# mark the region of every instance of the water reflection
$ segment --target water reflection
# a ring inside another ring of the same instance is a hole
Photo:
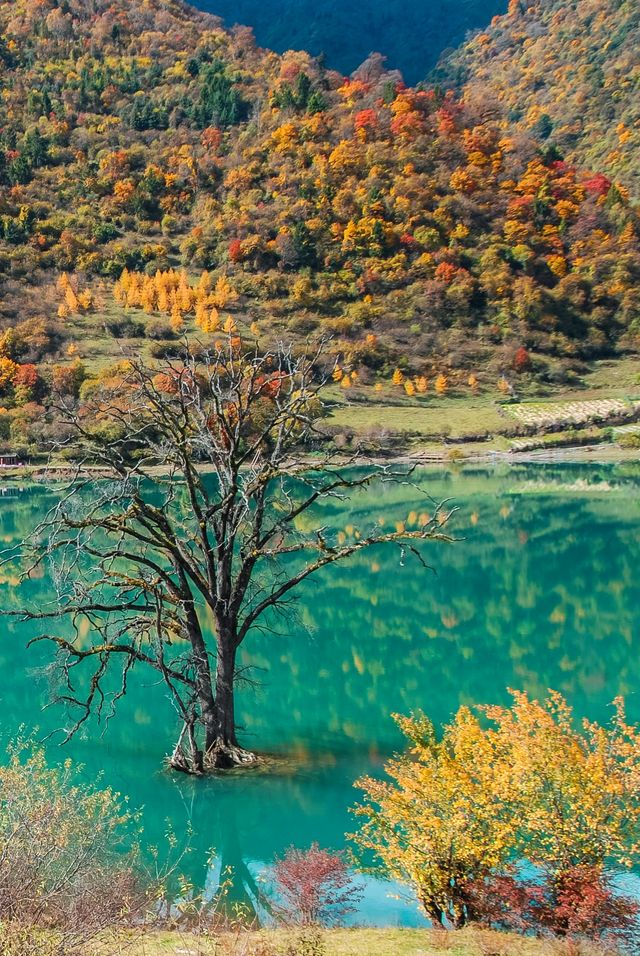
[[[424,473],[425,486],[435,498],[454,497],[459,507],[454,529],[463,541],[448,547],[432,546],[429,557],[437,573],[425,572],[393,551],[374,550],[326,573],[299,593],[296,618],[280,628],[280,636],[258,635],[242,651],[240,663],[251,668],[259,684],[241,690],[238,712],[250,746],[287,755],[277,773],[244,775],[202,782],[172,777],[160,769],[174,737],[174,716],[154,678],[136,670],[128,697],[105,735],[94,724],[64,752],[85,763],[87,777],[99,775],[144,808],[145,833],[150,842],[162,846],[168,819],[178,834],[193,826],[193,850],[184,863],[191,881],[213,893],[225,867],[234,868],[236,897],[259,912],[265,907],[259,876],[262,867],[290,845],[340,847],[352,823],[347,809],[357,798],[352,783],[363,772],[377,772],[400,741],[389,714],[423,708],[438,721],[446,720],[461,703],[502,702],[508,685],[542,695],[550,686],[564,693],[580,714],[604,721],[613,696],[625,694],[632,719],[640,719],[637,694],[640,641],[637,624],[640,480],[639,466],[546,465]],[[59,710],[40,710],[48,695],[46,680],[34,681],[34,672],[48,661],[47,649],[23,650],[35,627],[17,623],[4,627],[0,644],[1,727],[10,735],[23,723],[49,731],[64,722]],[[384,485],[342,507],[332,502],[321,519],[344,531],[371,520],[373,507],[389,522],[415,523],[430,503],[413,488]],[[17,497],[0,501],[0,537],[6,546],[30,533],[56,492],[30,487]],[[4,573],[1,595],[5,608],[51,599],[51,585],[44,576],[17,590],[15,573]],[[412,909],[386,898],[387,890],[370,882],[362,916],[382,915],[387,922],[414,921]],[[213,868],[207,860],[211,846],[219,853]]]

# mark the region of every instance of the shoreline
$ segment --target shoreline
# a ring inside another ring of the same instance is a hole
[[[462,448],[453,442],[440,454],[429,452],[406,452],[389,455],[372,456],[362,455],[335,460],[336,465],[362,466],[413,465],[426,468],[443,466],[462,468],[469,465],[492,464],[515,464],[576,463],[614,464],[640,461],[640,452],[636,449],[625,449],[618,446],[605,444],[579,445],[523,451],[513,450],[492,450],[452,457],[451,452]],[[86,466],[78,470],[72,465],[51,463],[47,464],[25,464],[0,468],[0,487],[4,478],[10,483],[27,480],[39,483],[50,481],[57,483],[71,480],[76,477],[101,479],[111,477],[110,473],[99,466]],[[312,467],[315,460],[310,456],[307,463]],[[211,466],[205,466],[204,473],[212,471]],[[150,474],[161,474],[150,469]]]

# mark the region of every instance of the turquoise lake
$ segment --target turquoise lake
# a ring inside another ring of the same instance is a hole
[[[250,669],[252,683],[240,688],[238,707],[243,739],[252,748],[283,755],[277,772],[252,772],[200,781],[165,773],[162,762],[175,740],[176,719],[155,677],[139,670],[108,727],[91,724],[63,750],[51,738],[45,743],[53,761],[69,756],[85,765],[84,774],[116,788],[142,811],[145,839],[163,850],[168,823],[181,838],[191,828],[191,849],[182,866],[195,885],[214,893],[222,868],[233,868],[235,897],[260,909],[260,871],[289,845],[342,848],[353,821],[348,810],[359,797],[353,782],[364,773],[381,773],[385,759],[402,744],[390,714],[422,709],[437,722],[446,721],[460,704],[506,702],[509,686],[543,696],[549,687],[564,693],[579,715],[606,721],[613,697],[625,695],[630,718],[640,721],[640,539],[640,465],[557,464],[454,468],[422,471],[413,480],[434,499],[451,498],[458,509],[449,530],[462,540],[450,545],[431,544],[426,553],[434,571],[427,571],[395,549],[377,549],[324,573],[299,592],[295,616],[280,626],[280,636],[250,635],[239,662]],[[6,740],[25,728],[44,736],[70,722],[58,706],[43,709],[50,696],[46,667],[52,656],[44,645],[26,651],[25,642],[43,628],[0,620],[0,730]],[[381,485],[334,509],[330,519],[345,529],[365,522],[374,513],[412,525],[430,504],[416,487]],[[30,534],[54,499],[55,489],[11,486],[0,499],[0,537],[5,548]],[[369,879],[358,922],[412,926],[421,920],[412,902],[397,898],[397,889]],[[1,583],[2,607],[11,608],[52,599],[52,584],[44,577],[21,586],[5,571]]]

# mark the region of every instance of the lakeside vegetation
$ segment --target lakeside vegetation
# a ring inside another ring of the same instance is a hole
[[[639,903],[616,886],[616,875],[638,862],[640,728],[627,723],[620,700],[607,726],[585,721],[577,727],[570,708],[558,693],[539,703],[520,692],[509,707],[461,708],[449,724],[437,730],[425,716],[398,718],[408,742],[407,751],[386,764],[386,779],[366,777],[357,783],[364,796],[355,808],[352,868],[375,867],[411,889],[438,931],[326,931],[352,917],[363,892],[345,855],[317,847],[290,848],[269,867],[253,887],[259,895],[259,909],[246,910],[227,896],[231,873],[222,870],[216,887],[191,886],[180,874],[180,843],[174,865],[160,870],[141,849],[135,816],[115,793],[82,783],[69,762],[57,770],[46,767],[43,752],[27,741],[10,749],[8,766],[0,768],[1,901],[0,943],[6,956],[87,956],[112,956],[125,951],[151,956],[180,951],[265,956],[366,955],[382,944],[400,943],[399,952],[429,951],[474,954],[550,954],[633,953],[639,930]]]
[[[426,930],[404,929],[334,929],[324,931],[321,937],[321,948],[317,946],[309,956],[414,956],[485,956],[490,953],[494,956],[606,956],[607,950],[595,944],[533,939],[525,939],[514,934],[472,929],[446,933]],[[134,943],[127,941],[113,956],[178,956],[197,945],[198,956],[299,956],[307,956],[308,950],[301,949],[299,936],[289,931],[276,930],[244,934],[222,934],[213,941],[197,940],[174,933],[149,934],[142,942]]]

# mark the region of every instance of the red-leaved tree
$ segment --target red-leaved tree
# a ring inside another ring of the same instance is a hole
[[[560,875],[555,881],[549,881],[546,894],[547,900],[542,912],[542,920],[556,936],[582,937],[597,940],[609,937],[628,940],[637,934],[640,906],[638,902],[615,891],[608,873],[598,866],[576,866]]]
[[[524,347],[519,347],[515,354],[513,364],[516,372],[520,373],[529,370],[531,366],[531,361],[529,353]]]
[[[362,887],[355,883],[342,854],[320,848],[315,842],[308,850],[301,850],[291,846],[281,858],[276,859],[271,872],[273,890],[275,898],[274,911],[285,925],[319,925],[330,926],[341,925],[349,914],[353,913],[362,896]]]

